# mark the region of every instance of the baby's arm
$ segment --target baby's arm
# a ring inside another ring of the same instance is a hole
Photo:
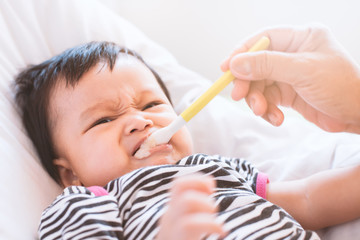
[[[156,240],[166,240],[171,239],[176,240],[189,239],[191,240],[202,239],[204,235],[215,234],[223,235],[224,233],[221,223],[215,221],[217,209],[213,200],[209,197],[215,187],[215,183],[212,178],[200,175],[192,175],[179,178],[174,181],[174,185],[171,191],[171,198],[166,212],[160,221],[160,229]]]
[[[272,202],[280,206],[286,210],[306,229],[310,229],[314,230],[338,224],[355,219],[360,217],[360,165],[358,166],[324,171],[304,179],[286,182],[276,182],[268,184],[267,189],[267,199]]]

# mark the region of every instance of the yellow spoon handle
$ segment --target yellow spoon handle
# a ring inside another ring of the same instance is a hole
[[[218,94],[232,81],[235,79],[235,78],[230,71],[227,71],[204,93],[193,103],[179,115],[187,122],[191,119],[203,108]],[[258,51],[265,50],[269,47],[270,42],[269,38],[265,37],[263,37],[255,43],[248,51],[249,52],[253,52]]]

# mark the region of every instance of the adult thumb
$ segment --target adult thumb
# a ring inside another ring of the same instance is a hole
[[[256,81],[257,80],[269,80],[276,81],[285,82],[290,84],[298,79],[304,72],[304,61],[300,61],[301,56],[296,53],[289,53],[270,51],[261,51],[259,52],[243,53],[235,56],[231,59],[230,66],[230,70],[235,77],[239,79],[246,80]]]

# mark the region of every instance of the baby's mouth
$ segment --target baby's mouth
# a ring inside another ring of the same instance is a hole
[[[142,159],[149,156],[151,154],[150,150],[155,146],[150,146],[145,143],[144,143],[135,151],[134,156],[134,157],[138,159]]]
[[[141,148],[141,147],[144,143],[147,138],[145,138],[143,139],[137,143],[132,154],[132,156],[136,156],[136,155]]]
[[[153,141],[149,141],[150,135],[148,135],[148,136],[142,139],[137,145],[136,149],[133,154],[134,157],[138,159],[141,159],[149,156],[150,154],[149,150],[156,145],[151,143]]]
[[[135,151],[136,152],[133,152],[132,156],[135,156],[140,149],[140,145]]]
[[[156,146],[156,143],[150,140],[149,142],[149,136],[140,141],[135,148],[135,151],[133,152],[133,156],[138,159],[141,159],[147,157],[151,154],[149,150]]]
[[[143,159],[156,154],[169,154],[173,149],[172,145],[168,143],[166,144],[162,144],[149,147],[148,146],[142,147],[138,150],[134,156],[136,158],[139,160]]]
[[[138,159],[142,159],[147,157],[156,152],[164,150],[170,147],[172,148],[169,143],[163,144],[158,144],[155,138],[151,136],[153,135],[151,134],[148,135],[148,136],[144,138],[139,142],[135,148],[134,153],[133,151],[133,156]]]

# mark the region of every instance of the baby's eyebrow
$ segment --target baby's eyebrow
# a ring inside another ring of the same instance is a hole
[[[122,104],[119,102],[115,102],[112,100],[108,100],[104,101],[100,101],[82,111],[80,115],[80,121],[84,121],[92,117],[94,112],[99,110],[112,110],[112,111],[121,109]]]

